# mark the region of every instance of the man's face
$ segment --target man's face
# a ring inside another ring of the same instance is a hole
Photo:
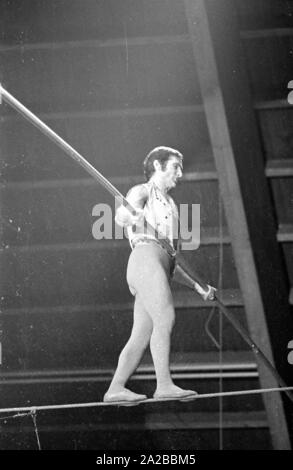
[[[164,170],[161,170],[161,178],[164,183],[166,188],[171,189],[175,187],[179,178],[181,178],[183,173],[183,168],[182,164],[181,159],[175,156],[171,156],[167,162]]]

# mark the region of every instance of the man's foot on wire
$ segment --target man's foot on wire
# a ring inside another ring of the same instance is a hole
[[[138,394],[131,391],[125,388],[118,390],[108,391],[104,396],[103,402],[116,402],[118,403],[121,402],[138,402],[143,401],[147,399],[147,396],[142,394]]]
[[[174,385],[165,388],[157,389],[153,396],[153,398],[158,399],[191,399],[195,398],[198,394],[196,391],[192,390],[186,390],[181,388]]]

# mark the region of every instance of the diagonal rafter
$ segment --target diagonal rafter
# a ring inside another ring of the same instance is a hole
[[[288,381],[290,377],[285,351],[288,343],[288,335],[292,328],[288,299],[288,285],[276,237],[276,228],[263,165],[261,150],[253,107],[246,79],[240,41],[233,4],[230,0],[185,0],[185,5],[189,28],[212,146],[236,264],[250,331],[253,338],[262,348]],[[289,404],[278,394],[264,398],[264,400],[274,447],[278,449],[290,449],[289,426]],[[276,387],[276,381],[258,361],[261,387]],[[282,320],[276,321],[276,311]]]

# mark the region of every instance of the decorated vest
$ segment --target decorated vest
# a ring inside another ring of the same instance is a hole
[[[167,238],[172,247],[176,249],[178,239],[179,221],[178,210],[172,198],[168,195],[164,195],[156,185],[151,181],[150,181],[143,185],[148,190],[148,198],[144,206],[143,211],[144,216],[147,222],[161,234]],[[129,226],[127,230],[130,244],[133,248],[133,243],[143,238],[156,239],[142,227],[134,227]]]

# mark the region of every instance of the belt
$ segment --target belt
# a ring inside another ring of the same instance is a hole
[[[138,244],[145,244],[154,243],[156,244],[165,250],[168,255],[172,258],[175,258],[176,254],[175,250],[174,249],[174,254],[169,253],[160,242],[156,239],[151,238],[147,237],[140,237],[132,241],[132,246],[133,250]]]
[[[137,238],[132,241],[132,246],[133,248],[139,244],[141,243],[142,244],[154,243],[160,246],[162,246],[161,245],[158,240],[149,238],[147,237],[139,237],[141,238]]]

